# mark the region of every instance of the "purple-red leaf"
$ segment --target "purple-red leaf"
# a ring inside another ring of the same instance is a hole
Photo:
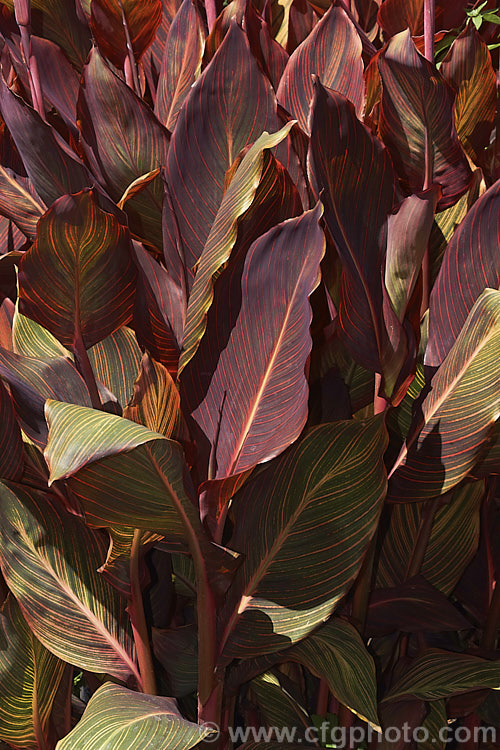
[[[413,36],[423,34],[424,28],[424,0],[386,0],[381,4],[378,14],[378,21],[386,36],[392,36],[408,28]],[[468,3],[463,0],[438,0],[435,4],[435,19],[436,29],[453,29],[461,24],[465,16],[465,9]]]
[[[227,170],[243,148],[256,140],[265,129],[271,132],[278,130],[275,99],[270,83],[263,74],[251,53],[247,37],[234,21],[230,29],[212,61],[195,83],[182,109],[172,138],[167,161],[167,183],[179,229],[188,272],[192,278],[193,267],[201,254],[224,193],[224,179]]]
[[[20,430],[14,410],[11,398],[2,381],[0,381],[0,423],[2,427],[0,439],[0,477],[15,481],[19,481],[23,473],[24,460],[23,453],[23,444]]]
[[[73,196],[64,196],[55,202],[39,222],[36,242],[21,260],[19,272],[19,286],[20,312],[45,326],[64,345],[73,350],[80,336],[87,349],[131,320],[136,272],[131,256],[128,232],[114,217],[98,208],[92,191],[84,191]],[[42,267],[45,275],[39,274]]]
[[[75,155],[55,130],[48,124],[25,102],[8,88],[3,76],[0,76],[0,110],[23,161],[24,166],[38,195],[48,206],[63,194],[76,192],[92,185],[95,180],[82,163]]]
[[[177,120],[180,109],[196,77],[200,74],[205,35],[201,18],[193,0],[185,0],[175,17],[169,31],[165,46],[156,94],[155,109],[155,114],[168,130],[173,131]]]
[[[339,332],[354,358],[366,368],[384,374],[386,393],[389,397],[401,367],[405,348],[404,339],[393,346],[386,332],[386,325],[397,337],[402,335],[398,321],[386,296],[382,281],[382,273],[386,244],[386,223],[396,199],[395,177],[389,154],[382,144],[357,118],[352,104],[341,93],[327,91],[318,80],[312,110],[309,161],[313,179],[325,205],[325,222],[338,250],[343,266],[339,307]]]
[[[393,37],[378,59],[378,65],[382,81],[382,94],[379,127],[381,136],[390,151],[396,169],[404,187],[409,192],[418,192],[424,187],[426,170],[426,142],[428,138],[430,155],[432,162],[432,180],[425,186],[429,188],[431,182],[441,185],[442,195],[438,205],[439,211],[454,204],[469,186],[472,175],[455,129],[453,114],[454,93],[433,65],[417,52],[408,30]]]
[[[304,368],[311,346],[309,327],[312,314],[308,298],[319,282],[319,265],[324,252],[324,236],[318,224],[323,209],[318,205],[315,209],[280,224],[253,243],[247,254],[241,282],[242,298],[241,311],[213,375],[205,399],[191,414],[215,449],[216,479],[241,472],[280,453],[298,437],[306,421],[308,391]]]
[[[83,148],[94,173],[102,180],[114,201],[118,202],[134,181],[166,164],[169,138],[168,133],[145,103],[137,97],[125,83],[112,72],[98,52],[94,50],[84,71],[78,106],[78,114]],[[162,208],[164,191],[162,179],[158,176],[123,204],[129,219],[131,231],[141,239],[161,250],[162,244]]]
[[[130,38],[135,59],[139,60],[152,42],[161,21],[162,11],[161,0],[106,0],[92,0],[90,26],[95,39],[100,50],[115,66],[121,68],[127,55],[127,40],[124,25],[128,27]]]
[[[309,132],[309,115],[313,94],[313,76],[316,75],[324,86],[340,92],[355,105],[356,113],[360,114],[364,105],[364,90],[363,65],[361,57],[362,43],[354,26],[343,9],[333,5],[310,34],[292,54],[283,73],[277,93],[278,100],[298,122],[304,132]]]
[[[440,271],[431,294],[429,320],[429,340],[425,357],[426,365],[438,366],[444,359],[450,350],[475,302],[486,287],[498,289],[500,285],[500,179],[477,200],[455,232],[445,252]]]
[[[175,283],[164,267],[155,261],[139,243],[134,242],[134,255],[138,273],[134,314],[134,325],[139,340],[144,347],[175,376],[177,370],[184,323],[185,301],[183,290]]]

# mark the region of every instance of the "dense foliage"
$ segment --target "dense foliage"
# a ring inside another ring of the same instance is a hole
[[[500,396],[500,124],[497,89],[499,17],[493,3],[417,0],[235,0],[219,7],[214,0],[13,0],[0,4],[1,60],[0,91],[0,412],[0,738],[9,748],[99,750],[186,749],[214,736],[208,722],[220,726],[219,748],[227,748],[234,727],[295,728],[288,747],[313,741],[308,727],[334,721],[345,728],[425,727],[427,741],[372,741],[372,747],[445,748],[442,727],[500,727],[498,627],[500,622],[498,473]],[[260,747],[251,735],[245,747]]]

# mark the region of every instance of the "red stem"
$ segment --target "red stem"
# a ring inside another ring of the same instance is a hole
[[[208,28],[210,34],[214,26],[217,16],[216,0],[205,0],[205,6]]]
[[[102,409],[102,403],[100,398],[94,373],[80,332],[77,333],[73,347],[73,352],[75,359],[75,363],[88,388],[93,408],[98,409]]]

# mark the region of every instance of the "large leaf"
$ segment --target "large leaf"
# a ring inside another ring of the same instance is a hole
[[[48,723],[54,699],[66,665],[45,648],[33,635],[24,618],[14,597],[8,596],[0,612],[0,639],[2,646],[0,653],[0,739],[10,743],[15,747],[44,747],[48,737]]]
[[[115,395],[121,406],[125,408],[132,397],[134,389],[134,383],[139,374],[142,354],[133,331],[126,327],[121,327],[109,336],[99,342],[88,351],[88,356],[97,379],[111,392]]]
[[[409,695],[426,700],[434,700],[482,688],[500,689],[500,663],[496,661],[488,661],[472,655],[448,652],[440,650],[431,650],[417,658],[407,671],[391,688],[383,700],[387,701],[402,698]]]
[[[234,21],[230,29],[212,61],[192,87],[181,111],[171,142],[167,165],[167,183],[179,229],[188,274],[192,276],[193,268],[200,257],[221,202],[224,191],[224,180],[226,172],[242,149],[256,140],[265,129],[271,132],[278,130],[275,99],[271,86],[251,54],[247,37]]]
[[[181,716],[176,703],[172,698],[160,697],[133,692],[122,686],[110,683],[106,683],[98,689],[91,699],[82,718],[72,732],[57,744],[56,750],[70,750],[79,747],[89,750],[129,750],[133,747],[142,747],[151,750],[188,750],[206,738],[210,738],[213,729],[189,722]]]
[[[445,79],[457,93],[454,110],[457,133],[466,151],[476,163],[480,163],[489,142],[495,116],[497,96],[496,91],[496,77],[487,45],[481,38],[471,22],[455,40],[440,69]]]
[[[48,400],[46,406],[46,416],[49,427],[49,435],[45,455],[50,471],[50,484],[60,478],[71,477],[69,485],[81,503],[89,523],[97,527],[122,526],[155,530],[181,542],[187,537],[183,516],[187,515],[198,531],[199,523],[191,499],[186,493],[184,482],[185,465],[181,446],[176,442],[127,419],[95,410]]]
[[[79,72],[82,67],[92,44],[88,25],[79,18],[76,8],[76,4],[62,0],[30,0],[31,10],[31,30],[33,34],[50,40],[62,48],[69,59]],[[5,5],[14,11],[14,0],[6,0]]]
[[[496,289],[500,288],[500,255],[498,248],[500,233],[500,179],[476,201],[454,234],[445,252],[440,271],[431,293],[429,319],[429,341],[425,357],[426,364],[438,367],[450,351],[476,300],[487,286]]]
[[[39,219],[46,210],[46,206],[33,193],[28,180],[16,174],[11,170],[0,165],[0,212],[12,220],[27,237],[34,239],[36,235],[36,226]]]
[[[183,288],[176,283],[162,265],[155,261],[142,245],[134,241],[134,256],[138,272],[134,317],[134,325],[139,342],[146,349],[175,376],[177,369],[183,332],[186,300]]]
[[[0,477],[17,481],[22,477],[24,463],[23,446],[20,428],[14,410],[10,394],[0,380],[0,423],[2,426],[2,431],[0,439]]]
[[[387,36],[391,36],[409,27],[413,36],[423,34],[424,0],[385,0],[380,7],[377,20]],[[437,0],[435,4],[435,21],[437,29],[449,29],[459,25],[463,21],[465,2],[449,2],[449,0]]]
[[[124,411],[124,417],[168,438],[176,440],[187,437],[187,430],[182,415],[179,393],[174,382],[167,369],[146,354],[142,357],[140,374],[135,383],[133,397],[130,403]]]
[[[399,631],[412,633],[420,631],[438,631],[468,629],[471,625],[460,612],[444,595],[430,584],[423,577],[419,576],[409,580],[398,586],[386,589],[375,589],[370,598],[365,631],[370,637],[378,637]]]
[[[15,596],[30,627],[37,639],[56,656],[81,668],[100,673],[105,672],[125,680],[132,674],[140,681],[133,655],[133,645],[123,601],[109,584],[96,572],[105,557],[106,551],[102,538],[86,527],[82,521],[66,511],[47,496],[24,491],[17,487],[14,491],[2,483],[0,487],[0,563],[5,580]]]
[[[362,44],[354,25],[347,15],[343,8],[333,5],[298,48],[291,55],[281,79],[277,93],[278,100],[297,120],[304,132],[309,132],[309,114],[314,91],[312,78],[316,75],[324,86],[341,93],[354,104],[357,114],[361,114],[364,104],[363,62],[361,58]]]
[[[200,73],[205,37],[202,21],[195,5],[192,0],[184,0],[170,28],[165,45],[155,101],[155,113],[168,130],[173,131],[182,105],[193,83]]]
[[[339,309],[339,334],[356,360],[367,369],[384,374],[387,396],[391,395],[401,364],[399,355],[395,358],[392,344],[387,335],[382,311],[385,293],[380,272],[384,260],[386,240],[386,222],[396,200],[395,177],[389,154],[382,144],[357,118],[352,104],[339,93],[328,91],[317,81],[311,120],[311,136],[309,159],[313,179],[325,205],[325,221],[342,261],[343,268]],[[394,314],[393,329],[399,333],[399,324]],[[353,222],[353,206],[357,219]],[[328,267],[325,272],[328,280]]]
[[[424,188],[426,139],[428,139],[432,161],[432,182],[441,185],[442,193],[438,206],[441,210],[453,204],[467,190],[472,176],[464,153],[458,140],[453,120],[454,93],[433,65],[417,52],[409,31],[403,31],[392,38],[378,59],[378,65],[383,84],[379,125],[381,136],[391,152],[391,156],[404,187],[410,192],[417,192]]]
[[[76,192],[92,185],[95,180],[81,162],[54,129],[48,124],[27,104],[8,88],[3,76],[0,76],[0,110],[23,161],[24,166],[33,186],[41,199],[49,206],[63,194]]]
[[[266,165],[264,150],[277,146],[288,134],[292,126],[291,122],[275,134],[263,133],[250,148],[241,161],[225,193],[197,265],[195,277],[188,303],[183,340],[183,349],[179,365],[179,374],[193,356],[205,331],[206,325],[206,314],[212,302],[213,296],[213,284],[230,257],[238,236],[238,223],[250,207],[257,193]]]
[[[316,208],[279,225],[254,242],[247,253],[241,281],[242,299],[240,313],[211,380],[206,396],[192,414],[214,448],[217,469],[215,479],[241,472],[280,453],[298,437],[307,419],[307,384],[304,373],[305,363],[311,347],[309,328],[312,315],[308,299],[319,282],[319,265],[324,252],[324,235],[318,224],[323,208],[319,203]],[[252,357],[252,369],[248,367],[248,356]]]
[[[61,356],[53,356],[49,359],[36,357],[25,357],[5,349],[0,349],[0,375],[9,385],[16,411],[23,431],[39,446],[44,447],[46,442],[47,428],[44,416],[44,406],[46,398],[50,398],[88,406],[92,405],[90,394],[85,382],[74,365],[68,358]],[[98,389],[102,403],[113,401],[113,397],[105,387],[98,383]]]
[[[299,661],[319,677],[326,680],[330,690],[341,703],[374,727],[376,731],[380,731],[380,721],[377,714],[377,691],[375,665],[358,632],[350,623],[339,619],[331,619],[326,625],[298,644],[288,652],[290,659]]]
[[[133,181],[166,164],[169,139],[168,133],[149,108],[106,64],[98,51],[94,49],[85,68],[78,103],[78,114],[83,148],[94,173],[101,178],[111,196],[117,203]],[[158,176],[147,184],[124,204],[124,209],[128,216],[132,232],[160,250],[162,246],[162,224],[163,184]]]
[[[436,512],[429,541],[427,545],[421,571],[426,580],[445,595],[449,596],[459,581],[478,548],[480,528],[480,509],[484,494],[484,485],[482,481],[466,483],[455,490],[448,502]],[[421,523],[423,504],[419,502],[397,504],[391,508],[390,519],[381,549],[377,575],[377,585],[391,588],[403,583],[407,579],[409,566]],[[455,542],[460,538],[460,546]],[[418,622],[414,626],[418,630]]]
[[[315,627],[328,617],[354,581],[371,538],[375,531],[386,489],[386,477],[382,457],[386,447],[385,428],[379,416],[365,423],[355,421],[339,422],[314,428],[305,437],[265,470],[248,480],[233,502],[235,534],[231,542],[233,549],[243,553],[244,560],[227,594],[227,602],[222,613],[222,658],[249,657],[281,650],[310,634]]]
[[[311,718],[299,699],[295,698],[294,692],[287,689],[288,685],[279,671],[271,671],[259,675],[249,682],[252,696],[256,701],[260,716],[262,716],[264,724],[269,728],[270,735],[273,736],[286,727],[294,727],[296,733],[295,737],[297,742],[305,742],[305,728],[311,724]],[[285,685],[280,684],[285,681]]]
[[[19,286],[20,312],[48,328],[62,344],[73,350],[77,341],[82,339],[85,347],[89,348],[127,323],[132,317],[135,270],[130,251],[130,242],[127,230],[111,215],[98,208],[92,191],[84,191],[74,196],[64,196],[55,203],[39,222],[36,242],[21,260],[19,272]],[[53,279],[49,288],[40,273],[40,267]]]
[[[485,290],[474,305],[461,332],[447,357],[432,380],[432,388],[422,403],[414,426],[391,472],[394,476],[391,483],[390,496],[408,501],[430,498],[448,491],[458,484],[468,473],[479,459],[500,412],[500,374],[496,365],[500,343],[500,291]]]
[[[129,32],[134,58],[138,61],[153,40],[158,27],[161,21],[162,9],[161,0],[106,0],[92,0],[90,8],[91,12],[90,24],[92,32],[101,52],[116,66],[121,68],[127,55],[127,41],[125,29],[125,23]]]

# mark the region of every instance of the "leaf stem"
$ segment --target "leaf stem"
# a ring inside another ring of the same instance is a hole
[[[484,649],[494,651],[498,632],[500,628],[500,582],[496,580],[496,582],[489,608],[481,641],[481,644]]]
[[[205,0],[205,6],[208,28],[210,34],[215,24],[217,16],[216,0]]]
[[[362,637],[363,635],[371,589],[373,569],[377,542],[377,532],[375,532],[364,558],[355,586],[354,591],[352,609],[352,615],[353,623]]]
[[[143,692],[153,695],[157,693],[154,668],[144,610],[140,580],[140,572],[139,568],[141,556],[141,543],[142,533],[141,529],[135,529],[132,544],[130,560],[130,573],[131,595],[129,607],[129,612],[134,638]]]
[[[96,380],[80,330],[75,337],[73,348],[73,352],[75,359],[75,363],[88,388],[92,405],[94,409],[102,409],[102,403],[99,394]]]
[[[441,504],[441,497],[439,496],[431,500],[424,502],[420,518],[419,530],[417,538],[409,561],[405,579],[411,578],[419,574],[424,561],[426,551],[431,535],[435,514]]]
[[[137,65],[134,53],[127,20],[121,0],[118,0],[118,4],[120,8],[122,19],[122,23],[126,40],[127,56],[124,66],[124,69],[127,85],[134,90],[138,97],[141,97],[141,93]]]

